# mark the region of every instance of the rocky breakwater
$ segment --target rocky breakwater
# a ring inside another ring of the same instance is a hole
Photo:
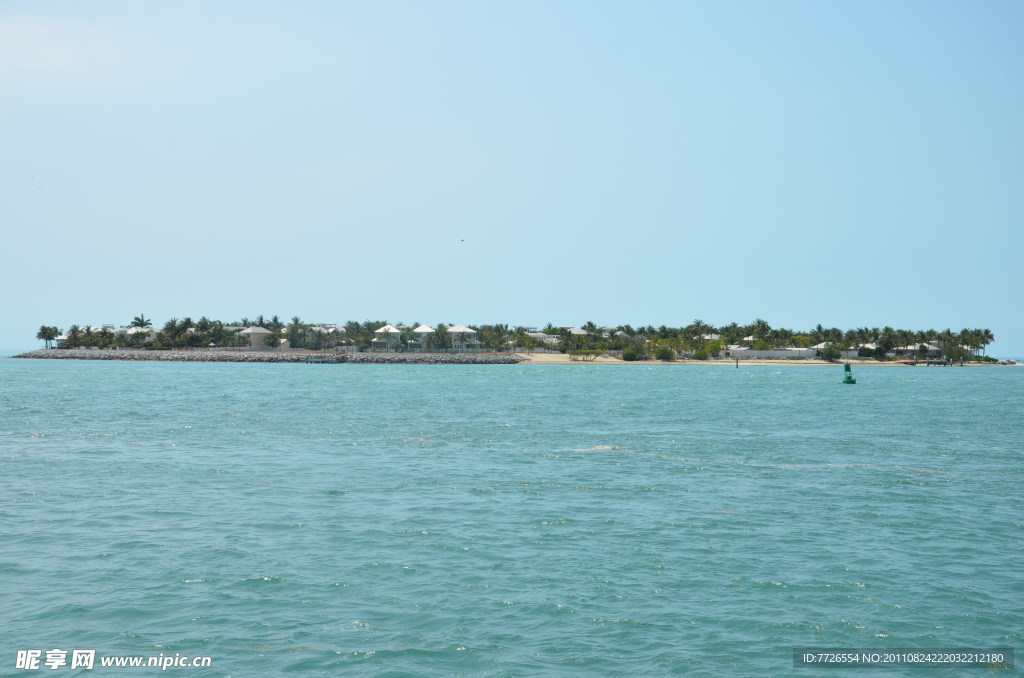
[[[311,362],[382,364],[516,364],[524,359],[517,354],[461,353],[314,353],[291,351],[229,351],[207,350],[55,349],[42,349],[14,356],[14,358],[143,361],[299,363]]]

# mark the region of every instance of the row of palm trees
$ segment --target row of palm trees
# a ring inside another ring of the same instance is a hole
[[[547,336],[558,338],[558,350],[623,350],[627,348],[654,351],[663,348],[682,355],[700,352],[717,353],[729,345],[742,345],[757,349],[770,349],[786,346],[806,348],[828,342],[841,350],[852,350],[867,344],[875,344],[880,356],[899,347],[931,344],[941,346],[947,355],[966,350],[976,354],[984,351],[996,339],[990,329],[984,328],[909,330],[890,327],[861,327],[845,330],[821,325],[802,331],[773,327],[762,318],[746,324],[733,323],[717,327],[698,319],[684,326],[674,327],[663,325],[600,327],[591,321],[585,322],[577,333],[548,323],[541,331]],[[248,338],[237,333],[239,328],[253,326],[264,327],[273,333],[267,340],[268,345],[279,345],[285,338],[293,348],[328,349],[343,345],[368,350],[378,329],[388,323],[384,320],[348,321],[344,325],[332,326],[305,322],[296,315],[286,323],[278,315],[245,317],[234,323],[226,323],[204,317],[194,321],[190,317],[172,318],[153,334],[153,321],[141,314],[132,319],[129,332],[117,333],[109,329],[71,325],[63,343],[70,347],[137,347],[169,348],[248,345]],[[497,351],[515,347],[529,350],[543,345],[543,340],[529,335],[527,326],[513,328],[506,324],[469,326],[476,331],[482,348]],[[57,327],[43,325],[36,336],[49,348],[62,333]],[[398,324],[402,329],[399,346],[413,342],[413,329],[420,323]],[[445,332],[446,325],[439,324],[432,341],[433,347],[440,348],[450,339]]]

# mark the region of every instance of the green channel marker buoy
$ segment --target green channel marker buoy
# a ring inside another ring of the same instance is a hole
[[[856,384],[856,379],[852,375],[851,365],[847,362],[844,366],[844,378],[842,383],[847,384]]]

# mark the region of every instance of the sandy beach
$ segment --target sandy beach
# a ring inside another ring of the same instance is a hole
[[[735,368],[736,360],[682,360],[666,361],[656,360],[624,361],[617,357],[602,355],[593,360],[574,360],[568,354],[554,353],[522,353],[521,356],[527,358],[520,364],[559,365],[586,365],[590,364],[601,365],[646,366],[657,365],[675,366],[686,365],[716,365]],[[739,365],[834,365],[840,363],[829,363],[825,361],[813,359],[806,359],[798,361],[786,360],[774,360],[742,359]]]
[[[586,365],[590,364],[609,365],[638,366],[664,365],[668,366],[695,365],[713,365],[736,368],[736,359],[702,360],[686,360],[664,361],[656,360],[626,361],[606,355],[600,356],[593,360],[573,360],[568,354],[554,353],[522,353],[517,355],[527,358],[519,364],[552,365]],[[739,366],[841,366],[844,361],[830,362],[818,359],[810,358],[796,360],[744,358],[739,360]],[[869,367],[914,367],[910,363],[895,361],[880,362],[871,360],[867,361],[850,360],[851,365]],[[995,363],[964,363],[965,367],[999,366]],[[926,367],[922,361],[916,367]],[[957,362],[954,366],[960,366]]]

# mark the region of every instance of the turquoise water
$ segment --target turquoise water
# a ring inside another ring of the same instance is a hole
[[[1021,647],[1024,631],[1023,368],[856,368],[857,386],[843,386],[839,367],[607,366],[402,366],[128,363],[0,360],[0,675],[14,674],[17,649],[94,648],[98,655],[210,655],[211,669],[169,669],[165,674],[204,676],[499,676],[814,675],[791,664],[793,647]],[[906,675],[989,675],[982,669],[902,669]],[[51,675],[121,675],[132,670],[96,667],[94,671],[42,670]],[[859,669],[857,675],[900,675],[892,670]]]

